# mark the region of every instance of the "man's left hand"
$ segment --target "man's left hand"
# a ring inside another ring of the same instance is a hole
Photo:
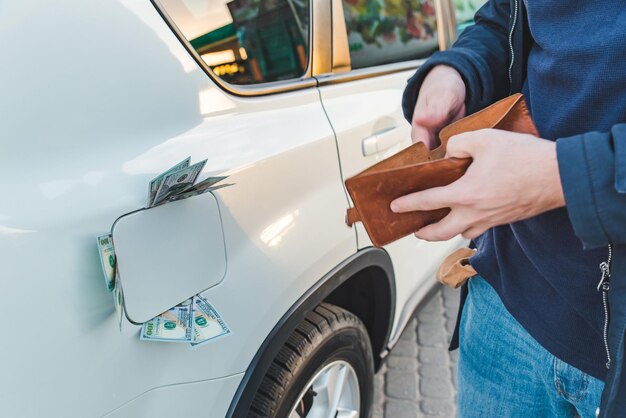
[[[431,210],[449,207],[451,212],[438,223],[424,227],[414,234],[419,238],[430,241],[444,241],[461,234],[466,238],[473,239],[492,227],[525,219],[565,205],[556,156],[556,146],[554,142],[530,135],[492,129],[483,129],[454,136],[448,141],[446,157],[473,158],[472,163],[465,174],[458,180],[447,186],[434,188],[400,197],[390,204],[393,212],[407,212],[421,210]]]

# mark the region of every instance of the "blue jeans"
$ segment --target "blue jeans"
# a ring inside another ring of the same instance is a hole
[[[460,349],[458,363],[458,418],[503,418],[572,417],[593,418],[599,405],[604,383],[597,379],[558,359],[538,344],[510,314],[503,305],[495,290],[481,276],[476,276],[468,281],[469,291],[460,323]]]

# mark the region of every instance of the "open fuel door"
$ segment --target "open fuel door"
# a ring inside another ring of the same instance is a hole
[[[222,226],[217,202],[213,194],[205,193],[203,195],[129,213],[119,218],[112,227],[112,234],[117,260],[117,267],[124,294],[124,306],[128,320],[135,323],[143,323],[185,300],[219,283],[226,274],[226,258]]]

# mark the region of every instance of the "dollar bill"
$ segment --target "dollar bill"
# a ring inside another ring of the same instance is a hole
[[[231,331],[219,314],[205,298],[197,294],[193,299],[193,339],[190,346],[195,347],[230,333]]]
[[[167,175],[163,180],[155,196],[151,206],[157,205],[166,201],[168,197],[173,195],[193,185],[199,174],[202,170],[207,160],[203,160],[186,168],[177,171]]]
[[[111,234],[105,234],[97,237],[100,259],[104,275],[107,288],[110,292],[114,290],[115,286],[115,256]]]
[[[192,185],[182,190],[181,193],[195,191],[201,192],[210,188],[217,183],[227,178],[229,176],[217,176],[213,177],[209,177],[202,181]]]
[[[163,181],[168,175],[185,168],[189,167],[191,159],[191,157],[188,157],[182,161],[156,177],[150,181],[149,185],[149,189],[148,204],[149,205],[153,202],[157,192]]]
[[[209,186],[207,185],[196,189],[195,187],[191,188],[169,197],[168,200],[170,202],[184,199],[202,194],[207,192],[234,185],[234,183],[225,183],[227,184],[213,185]]]
[[[188,300],[172,308],[147,322],[143,324],[140,336],[141,340],[169,342],[192,342],[193,323],[192,312],[192,299]]]
[[[120,331],[122,330],[122,326],[123,312],[124,311],[123,304],[123,293],[121,283],[118,276],[116,276],[115,285],[113,291],[113,295],[116,312],[116,316],[117,318]]]

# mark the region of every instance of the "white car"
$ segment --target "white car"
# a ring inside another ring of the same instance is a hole
[[[369,417],[373,391],[372,378],[418,304],[434,285],[433,273],[443,257],[463,243],[462,238],[429,244],[410,236],[381,249],[372,246],[362,226],[346,227],[344,216],[350,205],[343,180],[410,145],[409,126],[401,115],[400,98],[407,79],[431,52],[447,46],[454,37],[454,19],[449,1],[371,2],[360,0],[176,0],[42,1],[0,2],[0,136],[3,197],[0,201],[0,251],[2,262],[0,305],[3,310],[0,375],[0,417],[17,417]],[[190,345],[139,340],[142,324],[197,293],[212,305],[231,332],[191,350]],[[230,186],[146,210],[148,182],[189,155],[193,162],[207,160],[199,179],[225,175]],[[120,329],[112,297],[105,285],[95,236],[112,232],[125,305]]]

